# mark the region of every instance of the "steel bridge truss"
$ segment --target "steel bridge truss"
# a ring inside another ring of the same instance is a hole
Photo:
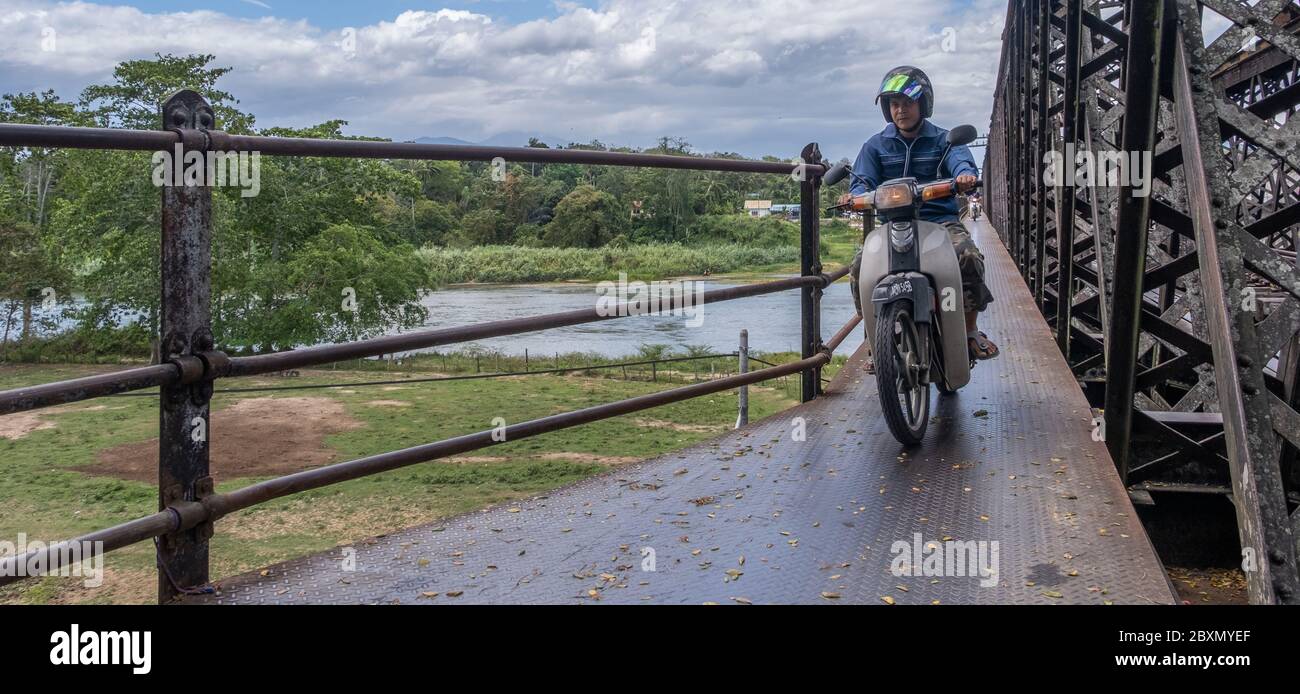
[[[1009,5],[986,163],[987,208],[1091,402],[1105,411],[1096,423],[1131,494],[1179,491],[1229,494],[1234,503],[1250,600],[1257,603],[1300,603],[1296,548],[1300,530],[1300,391],[1300,270],[1296,256],[1300,231],[1300,118],[1291,118],[1300,103],[1300,5],[1292,0],[1260,0],[1252,6],[1235,0],[1012,0]]]

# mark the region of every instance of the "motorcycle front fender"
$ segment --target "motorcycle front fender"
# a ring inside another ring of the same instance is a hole
[[[961,275],[955,250],[944,226],[933,222],[917,221],[921,260],[921,275],[927,279],[931,289],[930,299],[942,338],[942,357],[948,388],[956,390],[970,381],[970,364],[966,338]],[[865,240],[859,276],[859,290],[865,330],[869,345],[873,336],[878,305],[874,300],[876,287],[889,275],[888,225],[882,225],[871,232]]]

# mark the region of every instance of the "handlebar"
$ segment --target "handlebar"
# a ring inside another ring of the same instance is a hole
[[[938,200],[950,197],[958,193],[956,179],[948,179],[914,187],[915,191],[910,191],[923,202]],[[828,209],[842,209],[846,208],[855,211],[865,211],[874,207],[874,199],[877,191],[865,191],[862,195],[853,196],[849,202],[833,206]],[[982,189],[983,181],[978,179],[970,190]],[[881,187],[884,188],[893,188],[893,186]]]

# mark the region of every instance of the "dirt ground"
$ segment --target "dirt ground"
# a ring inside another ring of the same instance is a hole
[[[55,427],[55,422],[41,418],[41,413],[33,412],[21,412],[0,417],[0,438],[16,439],[21,438],[34,431]]]
[[[333,461],[335,453],[324,445],[324,438],[330,434],[360,427],[361,423],[349,416],[342,402],[325,397],[246,398],[211,415],[212,444],[210,467],[212,475],[216,480],[258,476],[281,475],[319,466]],[[95,463],[77,469],[90,474],[156,483],[158,462],[158,438],[113,447],[99,452]]]
[[[359,427],[361,423],[349,416],[341,402],[325,397],[247,398],[212,414],[212,445],[210,468],[216,480],[283,475],[335,462],[335,453],[323,442],[327,435]],[[158,438],[121,445],[99,451],[95,463],[75,469],[88,474],[156,483],[158,459]],[[637,457],[600,455],[574,452],[551,452],[525,457],[541,460],[567,460],[575,462],[618,465],[638,461]],[[501,456],[454,456],[444,461],[452,464],[505,462],[512,458]],[[19,435],[54,424],[33,417],[34,421],[11,424],[11,430]],[[378,400],[365,403],[377,406],[407,406],[406,402]],[[660,425],[684,426],[658,420],[654,423],[637,421],[643,426]]]
[[[1176,567],[1168,567],[1167,571],[1178,593],[1178,597],[1186,604],[1196,605],[1201,604],[1247,604],[1247,596],[1245,578],[1240,570],[1216,568],[1199,569]]]

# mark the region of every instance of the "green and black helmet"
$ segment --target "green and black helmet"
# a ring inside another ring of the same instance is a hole
[[[934,101],[934,94],[931,82],[927,75],[918,68],[910,66],[900,66],[890,70],[883,79],[875,101],[879,103],[886,122],[892,122],[888,100],[880,98],[900,94],[919,101],[922,118],[931,118]]]

